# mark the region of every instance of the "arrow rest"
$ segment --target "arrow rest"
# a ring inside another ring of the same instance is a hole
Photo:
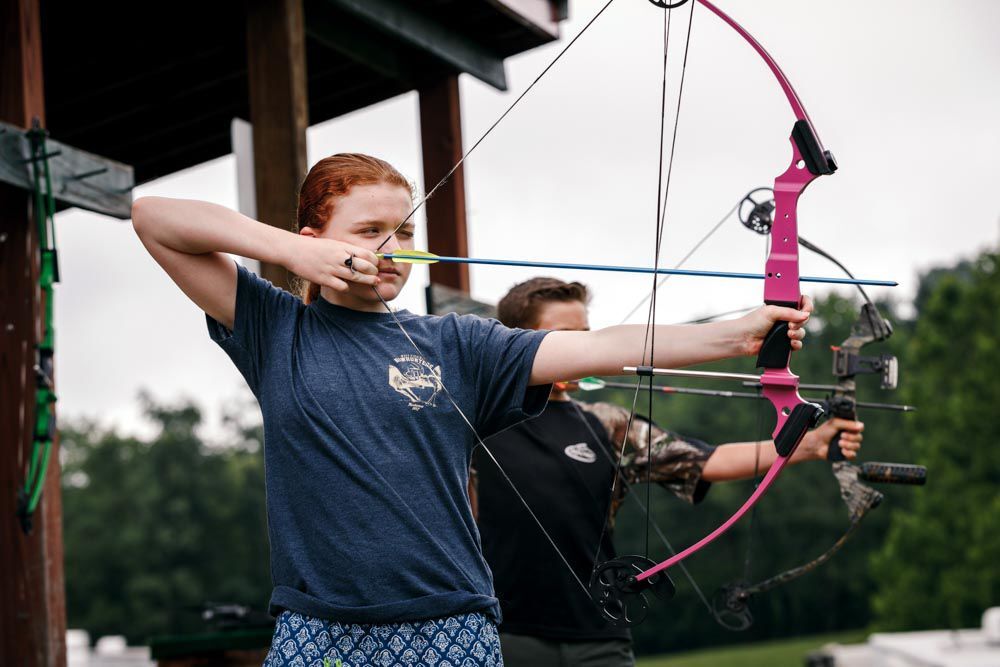
[[[655,6],[664,9],[672,9],[680,7],[686,4],[690,0],[676,0],[673,2],[669,2],[665,0],[648,0]]]
[[[602,563],[595,568],[591,578],[590,591],[592,599],[605,619],[614,627],[628,627],[641,623],[647,615],[649,603],[646,593],[651,591],[655,597],[665,600],[672,599],[676,591],[673,581],[664,573],[659,573],[640,581],[635,577],[656,565],[654,561],[638,555],[618,557]]]

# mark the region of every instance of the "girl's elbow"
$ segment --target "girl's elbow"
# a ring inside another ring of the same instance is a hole
[[[155,217],[162,207],[165,198],[149,196],[145,196],[134,200],[131,209],[132,224],[135,232],[141,237],[150,232]]]
[[[132,224],[135,232],[141,236],[145,229],[149,214],[150,202],[151,197],[141,197],[133,201],[131,208],[131,214]]]

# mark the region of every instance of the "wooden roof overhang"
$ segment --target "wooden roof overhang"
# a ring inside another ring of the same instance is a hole
[[[42,1],[42,32],[47,130],[61,142],[134,166],[137,184],[231,153],[230,124],[233,117],[249,119],[246,24],[242,2],[176,0],[171,3]],[[506,89],[503,59],[557,39],[559,21],[565,17],[566,0],[304,0],[309,124],[316,124],[414,89],[445,75],[468,73],[499,89]]]

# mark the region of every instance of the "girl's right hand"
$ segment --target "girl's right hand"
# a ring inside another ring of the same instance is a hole
[[[341,292],[348,291],[350,282],[374,286],[379,283],[378,272],[378,258],[371,250],[332,239],[301,235],[296,235],[290,245],[287,268],[302,279]]]

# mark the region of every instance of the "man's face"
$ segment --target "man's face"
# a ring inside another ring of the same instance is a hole
[[[590,330],[586,305],[579,301],[554,301],[544,304],[538,314],[536,326],[533,328],[555,331],[585,331]]]
[[[414,248],[414,223],[408,220],[394,235],[393,230],[410,214],[413,205],[409,190],[399,186],[379,183],[352,187],[346,195],[337,199],[330,220],[318,236],[356,245],[373,251],[392,234],[378,252],[391,253],[401,249],[409,250]],[[379,276],[378,294],[387,302],[397,297],[408,279],[412,266],[383,259],[379,263]],[[381,304],[369,285],[350,283],[347,293],[334,292],[328,296],[324,290],[324,298],[345,306],[371,310],[381,310]]]

